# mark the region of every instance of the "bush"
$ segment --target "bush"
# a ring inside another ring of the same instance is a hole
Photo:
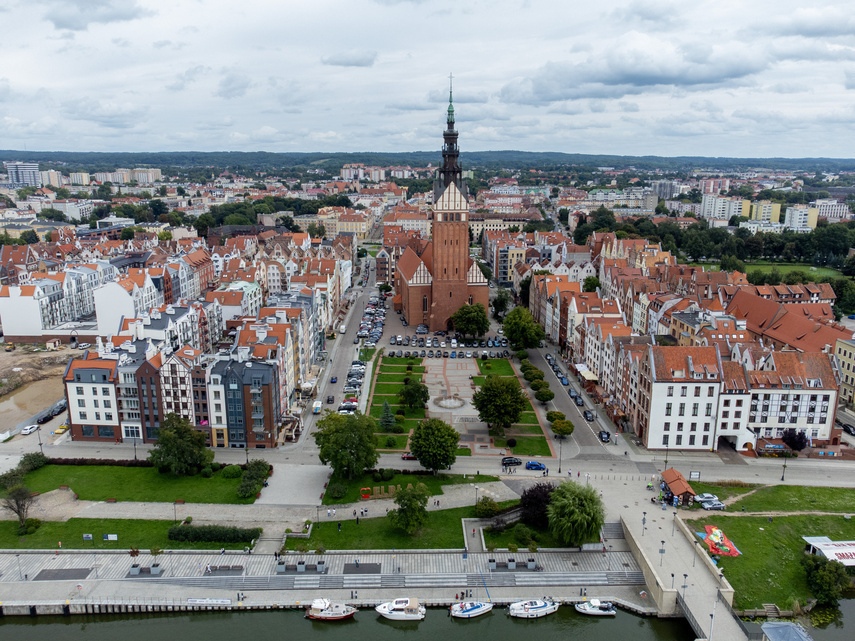
[[[210,466],[212,470],[212,471],[216,472],[220,470],[221,469],[221,465],[220,464],[216,462],[212,462]]]
[[[530,382],[530,386],[532,390],[537,391],[544,388],[549,388],[549,384],[545,381],[540,379],[536,379]]]
[[[40,452],[32,452],[23,455],[17,467],[18,470],[23,474],[40,469],[49,463],[50,459]]]
[[[395,475],[395,470],[389,468],[385,468],[380,470],[383,481],[389,481],[393,479]]]
[[[200,473],[202,477],[206,478],[210,478],[213,476],[213,472],[212,468],[209,466],[204,468],[203,468]]]
[[[518,546],[514,543],[509,543],[508,546],[508,551],[511,553],[516,553],[518,550]]]
[[[523,523],[517,523],[514,528],[514,538],[519,543],[527,546],[530,542],[536,538],[536,533]]]
[[[261,535],[263,528],[241,528],[228,526],[210,525],[202,526],[179,525],[168,528],[168,539],[176,541],[228,543],[250,543]]]
[[[22,475],[16,468],[0,475],[0,487],[7,489],[20,485],[22,485]]]
[[[404,417],[405,415],[405,410],[403,409],[400,409],[396,410],[396,417],[399,416]]]
[[[527,369],[524,373],[524,379],[529,382],[538,379],[544,379],[544,373],[539,369],[534,367]]]
[[[343,498],[346,494],[347,488],[342,484],[338,483],[334,483],[329,486],[327,490],[331,497],[335,499],[339,499]]]
[[[250,498],[256,495],[260,491],[262,484],[258,481],[245,475],[241,480],[237,490],[237,496],[240,498]]]
[[[188,524],[192,523],[193,519],[193,517],[191,516],[187,516],[184,518],[184,522],[187,524]]]
[[[507,439],[507,446],[510,448],[516,447],[517,443],[516,439],[512,438],[508,438],[510,439]]]
[[[27,518],[25,522],[24,526],[18,528],[18,536],[30,535],[34,534],[39,528],[42,524],[42,520],[35,518]]]
[[[556,410],[551,411],[547,412],[546,417],[550,423],[554,423],[555,421],[564,420],[566,417],[564,413]]]
[[[404,426],[402,425],[403,421],[399,422],[401,423],[396,423],[395,425],[390,428],[390,432],[396,434],[402,434],[406,431],[405,430]]]
[[[397,445],[397,441],[395,437],[393,436],[388,436],[385,441],[385,446],[388,448],[393,448]]]
[[[479,518],[492,518],[498,511],[498,505],[495,500],[490,497],[484,496],[479,499],[476,505],[476,516]]]
[[[235,465],[227,465],[224,469],[223,467],[222,476],[223,478],[232,479],[240,478],[242,474],[241,466]]]
[[[406,419],[403,413],[403,410],[399,410],[401,413],[395,415],[395,420],[398,425],[403,424]]]
[[[271,467],[270,464],[263,460],[259,459],[254,459],[247,464],[243,473],[245,477],[248,477],[254,480],[262,482],[269,476]]]
[[[528,352],[525,350],[520,350],[515,353],[516,357],[521,361],[527,360],[529,356]]]

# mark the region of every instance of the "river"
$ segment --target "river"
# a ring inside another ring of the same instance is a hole
[[[61,377],[54,376],[45,379],[26,384],[0,400],[0,431],[7,428],[13,428],[20,423],[28,420],[64,396],[64,385]],[[61,422],[62,416],[54,419],[57,425]]]
[[[130,615],[10,617],[0,618],[0,637],[5,641],[30,641],[34,638],[48,638],[52,641],[78,641],[85,637],[87,641],[147,641],[164,638],[178,638],[184,641],[218,641],[250,636],[255,641],[282,641],[284,635],[319,635],[326,641],[351,641],[355,638],[388,641],[400,638],[400,634],[415,634],[417,638],[453,639],[465,634],[492,641],[519,641],[528,631],[537,635],[537,641],[567,641],[572,638],[590,641],[692,641],[696,637],[685,620],[640,617],[621,611],[614,619],[586,617],[575,612],[572,607],[563,606],[556,614],[537,620],[510,619],[502,608],[475,620],[463,621],[449,618],[443,609],[429,609],[426,619],[421,623],[387,621],[368,609],[360,611],[354,620],[337,623],[324,623],[305,620],[300,611],[171,614],[161,615]],[[815,641],[849,641],[852,637],[851,629],[855,623],[855,599],[841,601],[839,618],[823,629],[807,628]],[[849,633],[845,631],[844,623],[848,623]]]

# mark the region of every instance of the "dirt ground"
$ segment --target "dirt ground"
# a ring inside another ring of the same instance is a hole
[[[76,352],[67,347],[63,347],[56,351],[47,352],[42,345],[41,351],[33,351],[38,346],[18,346],[13,352],[0,351],[0,397],[10,393],[25,384],[51,377],[61,376],[64,372],[68,359]]]

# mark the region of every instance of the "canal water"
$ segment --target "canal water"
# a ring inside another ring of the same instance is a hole
[[[353,620],[335,623],[316,622],[304,619],[301,611],[144,615],[45,617],[6,617],[0,620],[0,637],[5,641],[31,641],[37,637],[55,641],[117,641],[150,641],[154,639],[180,639],[184,641],[212,641],[250,638],[254,641],[279,641],[302,638],[321,639],[325,641],[353,641],[358,638],[376,641],[399,640],[403,635],[413,639],[456,639],[464,636],[495,641],[520,641],[535,635],[538,641],[567,641],[572,638],[590,641],[691,641],[696,638],[686,621],[639,617],[620,611],[615,618],[602,618],[579,615],[572,607],[562,606],[557,613],[541,619],[525,620],[509,618],[501,608],[476,619],[464,621],[448,617],[444,609],[429,609],[425,620],[420,622],[402,622],[384,620],[371,609],[361,610]]]
[[[0,400],[0,431],[14,427],[21,422],[28,421],[34,416],[64,396],[64,387],[61,377],[51,377],[45,379],[26,384]],[[61,419],[56,418],[57,426]]]
[[[180,639],[184,641],[225,641],[250,637],[255,641],[281,641],[285,638],[309,637],[314,640],[333,641],[353,641],[358,638],[376,641],[391,641],[405,635],[412,639],[454,639],[466,636],[474,640],[505,641],[522,641],[533,636],[538,641],[567,641],[573,639],[592,641],[692,641],[696,637],[685,620],[640,617],[619,610],[616,618],[598,618],[579,615],[569,606],[562,606],[557,613],[541,619],[525,620],[508,618],[503,607],[474,620],[464,621],[447,617],[445,609],[430,609],[423,622],[396,622],[383,619],[370,609],[361,610],[352,621],[328,623],[305,620],[301,611],[189,613],[152,615],[115,615],[52,617],[0,617],[0,638],[4,641],[30,641],[35,638],[46,638],[52,641],[150,641],[154,639]],[[845,600],[840,603],[839,617],[822,629],[809,627],[808,631],[815,641],[851,641],[855,615],[855,600]],[[748,628],[759,630],[759,626],[748,624]],[[845,622],[851,632],[846,633]]]

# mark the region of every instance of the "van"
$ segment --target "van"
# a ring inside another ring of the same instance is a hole
[[[346,332],[346,326],[345,324],[341,324],[339,328],[339,333],[341,334],[345,334]]]
[[[458,347],[458,343],[456,339],[452,339],[451,342],[451,346],[452,348],[456,348]]]

